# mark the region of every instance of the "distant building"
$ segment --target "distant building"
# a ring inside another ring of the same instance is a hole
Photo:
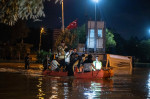
[[[95,21],[88,21],[87,26],[86,42],[86,51],[89,53],[93,53],[104,54],[105,52],[105,25],[104,21],[96,21],[96,24]]]

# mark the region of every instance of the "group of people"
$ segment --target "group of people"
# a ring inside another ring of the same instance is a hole
[[[93,69],[97,70],[96,69],[93,63],[92,56],[90,53],[86,58],[85,55],[85,54],[80,55],[78,54],[76,49],[69,49],[71,50],[66,49],[65,52],[65,54],[64,59],[58,59],[58,56],[57,58],[55,54],[53,57],[51,58],[53,58],[51,62],[50,69],[50,70],[54,71],[58,71],[62,70],[64,71],[68,71],[68,76],[72,76],[74,75],[74,71],[79,72],[89,72],[93,70]]]

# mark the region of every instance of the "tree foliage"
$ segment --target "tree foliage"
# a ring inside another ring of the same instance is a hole
[[[14,25],[18,20],[19,19],[26,19],[26,20],[30,18],[31,19],[36,19],[40,17],[45,17],[44,10],[43,12],[44,8],[44,1],[46,0],[0,0],[0,22],[3,23],[10,25]],[[60,0],[55,0],[55,2],[62,1]],[[49,1],[51,0],[47,0]]]
[[[22,41],[24,37],[25,39],[27,37],[29,32],[30,32],[29,28],[27,27],[25,22],[21,20],[20,20],[12,27],[11,36],[12,41],[15,41],[21,39]]]
[[[78,29],[73,30],[74,33],[77,34],[78,39],[79,41],[77,42],[85,44],[86,40],[86,33],[85,24],[81,25],[83,26],[76,28]]]
[[[149,52],[150,46],[150,39],[146,40],[142,40],[139,45],[138,47],[139,49],[139,54],[138,52],[140,60],[144,62],[150,62],[150,50]]]
[[[112,47],[115,47],[116,45],[116,41],[114,39],[114,34],[112,33],[113,32],[107,29],[106,30],[106,51],[110,51],[108,50]]]
[[[76,43],[77,39],[76,41],[77,35],[75,33],[71,33],[70,30],[66,29],[65,30],[65,31],[60,33],[60,34],[55,43],[55,48],[54,46],[55,49],[60,45],[62,41],[64,41],[67,47],[72,48],[77,46],[77,41]]]

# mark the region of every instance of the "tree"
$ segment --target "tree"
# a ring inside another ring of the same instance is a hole
[[[114,39],[114,34],[112,33],[113,32],[107,29],[106,30],[106,51],[108,52],[112,51],[110,50],[111,48],[116,46],[116,41]]]
[[[77,41],[76,43],[77,39],[76,41],[77,35],[75,33],[71,33],[70,31],[71,30],[65,29],[65,31],[60,33],[60,34],[55,43],[54,48],[54,49],[58,49],[57,48],[61,43],[63,40],[64,42],[65,43],[67,47],[72,48],[73,48],[77,47]]]
[[[133,37],[131,36],[129,40],[127,42],[126,50],[128,53],[128,55],[138,57],[138,53],[139,55],[138,50],[138,49],[140,42],[138,38],[137,37]]]
[[[126,47],[127,43],[127,41],[118,33],[114,33],[114,40],[116,41],[115,52],[114,54],[125,55],[127,55],[127,51],[126,53],[127,50],[126,49],[127,45]]]
[[[73,30],[73,34],[74,32],[77,36],[79,41],[77,42],[85,44],[86,40],[86,33],[85,24],[81,25],[83,26],[76,28],[78,29]]]
[[[28,27],[26,26],[25,21],[20,20],[12,27],[11,36],[12,41],[21,40],[23,44],[23,41],[24,43],[23,38],[26,38],[28,35],[29,30],[30,31]]]
[[[36,19],[40,17],[45,17],[44,10],[43,12],[44,8],[44,4],[43,4],[45,0],[0,0],[0,22],[3,23],[10,25],[14,25],[18,20],[19,19],[26,19],[26,20],[30,18],[31,19]],[[55,0],[55,2],[62,1],[60,0]],[[51,0],[47,0],[49,1]]]
[[[150,50],[149,52],[150,46],[150,39],[146,40],[142,40],[139,45],[139,57],[142,62],[150,62]]]

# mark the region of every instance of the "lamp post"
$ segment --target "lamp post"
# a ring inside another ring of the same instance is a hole
[[[62,1],[62,32],[64,32],[64,9],[63,0]]]
[[[94,53],[96,53],[97,43],[97,20],[96,17],[97,19],[96,14],[96,4],[97,4],[99,0],[93,0],[95,3],[95,29],[94,42]]]
[[[42,35],[45,31],[43,27],[42,27],[40,31],[40,37],[39,48],[39,52],[40,54],[41,42],[41,37]]]

